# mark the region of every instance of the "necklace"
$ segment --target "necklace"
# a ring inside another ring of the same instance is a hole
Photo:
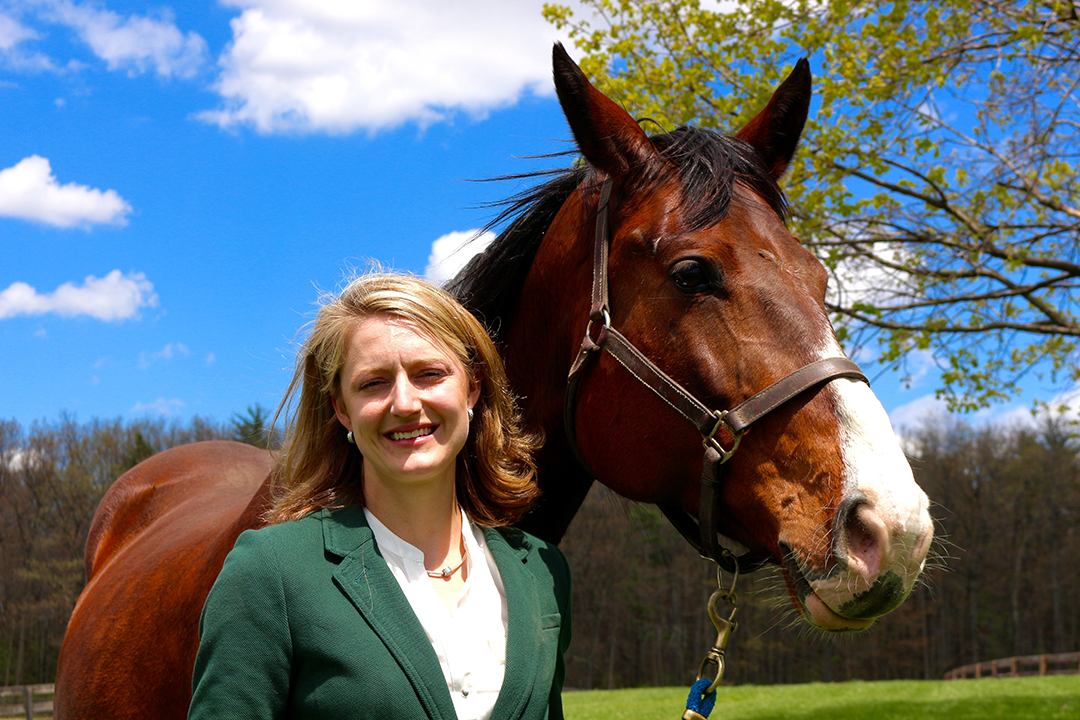
[[[445,580],[449,580],[453,574],[457,572],[464,564],[468,556],[468,548],[466,547],[460,562],[454,567],[447,566],[438,571],[426,571],[428,576],[434,578],[439,578]]]

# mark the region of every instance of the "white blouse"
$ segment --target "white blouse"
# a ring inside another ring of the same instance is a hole
[[[495,562],[486,544],[482,529],[471,523],[462,510],[463,537],[467,551],[467,579],[452,611],[444,605],[426,572],[423,553],[397,536],[365,508],[365,514],[380,551],[425,630],[438,657],[459,720],[486,720],[490,717],[504,678],[507,623],[507,607],[504,588]]]

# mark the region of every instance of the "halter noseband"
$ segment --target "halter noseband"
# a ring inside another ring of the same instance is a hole
[[[580,463],[588,469],[577,445],[575,416],[578,388],[583,370],[590,358],[605,350],[631,374],[695,426],[702,437],[705,450],[698,519],[676,506],[661,505],[660,509],[674,526],[697,551],[730,572],[754,570],[770,561],[769,556],[749,552],[738,557],[720,544],[716,529],[723,466],[737,450],[743,435],[750,425],[804,392],[841,377],[870,382],[853,361],[838,357],[815,361],[790,374],[750,397],[733,409],[721,411],[712,410],[663,372],[611,325],[608,299],[609,207],[612,181],[609,177],[603,184],[598,205],[595,237],[591,312],[581,348],[570,370],[564,412],[564,423],[569,442]],[[733,438],[730,448],[724,448],[717,436],[722,428]],[[594,341],[592,334],[594,322],[601,326]]]

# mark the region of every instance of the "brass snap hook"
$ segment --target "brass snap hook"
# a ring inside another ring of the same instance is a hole
[[[735,591],[738,578],[738,563],[729,588],[724,587],[721,567],[717,565],[717,581],[718,589],[712,593],[707,604],[707,612],[717,632],[717,638],[712,647],[706,654],[699,666],[697,679],[711,681],[704,694],[715,692],[723,677],[725,669],[725,650],[732,633],[737,629],[738,624],[735,618],[738,611],[738,603]],[[720,606],[722,602],[731,605],[731,612],[725,618]],[[709,673],[710,666],[716,669],[713,673]]]

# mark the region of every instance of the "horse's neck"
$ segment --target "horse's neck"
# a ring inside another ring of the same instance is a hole
[[[541,496],[537,504],[518,525],[522,529],[549,542],[559,543],[592,486],[593,480],[579,465],[559,437],[557,443],[549,438],[545,446],[537,455]]]
[[[518,352],[508,353],[507,366],[511,386],[523,402],[525,423],[531,430],[543,430],[545,442],[536,459],[542,496],[538,504],[519,526],[545,540],[557,543],[562,537],[588,492],[594,479],[578,462],[567,440],[563,416],[569,363],[564,356],[572,354],[569,343],[557,339],[553,327],[550,332],[539,331],[507,340],[507,347],[516,347]]]
[[[557,428],[561,439],[563,406],[569,371],[582,340],[588,320],[591,284],[592,242],[586,220],[588,214],[575,194],[558,214],[549,228],[525,279],[513,317],[505,318],[501,338],[505,348],[504,358],[512,388],[523,400],[527,422],[542,429],[551,436]]]
[[[542,499],[522,524],[522,528],[549,541],[558,542],[586,496],[593,481],[591,475],[578,463],[566,437],[563,416],[569,370],[583,338],[587,322],[591,279],[592,239],[585,220],[587,214],[575,195],[554,220],[527,276],[513,320],[504,327],[502,337],[506,350],[505,358],[511,387],[522,400],[526,424],[532,429],[543,429],[546,443],[537,458]]]

